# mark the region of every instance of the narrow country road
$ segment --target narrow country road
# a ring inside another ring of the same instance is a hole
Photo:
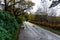
[[[29,22],[24,22],[23,25],[25,28],[20,30],[19,39],[17,40],[60,40],[60,36],[57,35],[53,33],[42,28],[36,25]]]

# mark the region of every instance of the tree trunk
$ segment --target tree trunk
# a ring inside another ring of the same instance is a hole
[[[7,11],[7,0],[4,0],[5,5],[5,9],[3,10]]]

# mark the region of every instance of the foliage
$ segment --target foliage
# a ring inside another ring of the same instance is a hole
[[[60,30],[60,17],[53,16],[41,15],[33,15],[35,16],[34,20],[31,20],[32,19],[33,19],[31,14],[30,18],[31,17],[30,22],[38,24],[45,26],[47,26],[54,29]]]
[[[28,21],[28,18],[29,16],[27,12],[23,12],[20,16],[17,17],[19,18],[23,21]]]
[[[0,9],[0,40],[12,40],[14,33],[17,31],[18,27],[19,29],[18,24],[16,20],[15,17],[8,12],[2,11]]]
[[[28,21],[28,17],[29,17],[28,13],[24,12],[26,13],[23,15],[26,21]]]
[[[22,18],[16,17],[16,21],[19,23],[17,24],[21,24],[23,22]]]
[[[31,9],[34,4],[31,0],[30,1],[28,0],[18,0],[20,1],[16,0],[4,0],[5,5],[4,3],[5,7],[4,10],[7,11],[8,11],[14,14],[16,16],[14,17],[19,16],[22,14],[20,13],[28,10],[26,9]]]
[[[29,13],[28,20],[30,21],[35,20],[35,15],[31,13],[30,15]]]

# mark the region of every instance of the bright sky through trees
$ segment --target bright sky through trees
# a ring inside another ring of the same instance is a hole
[[[42,8],[41,0],[32,0],[35,4],[35,6],[33,8],[33,12],[35,12],[40,6]],[[56,13],[57,11],[57,16],[59,16],[60,14],[60,5],[59,7],[60,4],[53,8],[53,9],[57,10]],[[46,6],[48,7],[51,5],[52,1],[46,0]],[[47,9],[51,10],[49,8]],[[43,1],[44,1],[45,0],[43,0]]]

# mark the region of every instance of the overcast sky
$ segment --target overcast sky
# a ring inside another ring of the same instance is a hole
[[[35,4],[35,6],[33,8],[33,12],[37,12],[36,11],[39,7],[42,8],[42,5],[41,0],[32,0]],[[53,8],[54,9],[55,9],[57,13],[57,17],[58,16],[60,15],[60,5],[59,7],[60,4]],[[48,9],[49,11],[50,9],[48,7],[51,5],[52,1],[47,0],[47,2],[45,4]],[[45,0],[43,0],[43,1],[44,1]]]
[[[32,0],[35,4],[34,8],[33,6],[34,10],[33,8],[34,12],[36,11],[38,7],[42,7],[42,3],[41,0]],[[52,3],[48,0],[47,0],[47,2],[46,6],[48,6]]]

